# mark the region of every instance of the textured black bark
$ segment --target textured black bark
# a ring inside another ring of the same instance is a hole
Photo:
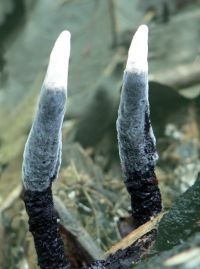
[[[161,196],[160,191],[158,187],[158,182],[155,175],[154,171],[150,169],[149,173],[145,175],[140,175],[139,177],[138,173],[133,174],[128,177],[125,182],[126,187],[131,197],[131,203],[132,213],[134,220],[134,225],[137,227],[143,224],[148,221],[151,217],[156,215],[161,212],[162,208]]]
[[[29,229],[33,236],[36,250],[38,258],[38,264],[41,269],[72,269],[68,261],[65,257],[63,243],[59,233],[57,219],[57,215],[54,210],[51,188],[51,187],[42,192],[35,191],[31,191],[27,190],[24,195],[24,200],[27,212],[29,216]],[[96,261],[88,267],[84,267],[84,269],[120,269],[125,268],[133,263],[131,262],[136,262],[140,260],[142,256],[146,253],[145,249],[148,249],[155,240],[156,231],[152,230],[151,232],[145,235],[131,245],[122,250],[118,250],[117,252],[110,256],[105,260]]]
[[[91,265],[92,266],[87,269],[122,269],[129,268],[132,264],[137,262],[140,261],[141,257],[145,255],[148,252],[146,252],[152,245],[155,241],[155,240],[157,232],[155,229],[148,233],[143,236],[131,245],[125,248],[126,249],[121,249],[116,252],[112,255],[111,255],[104,261],[97,261]]]
[[[38,264],[41,269],[69,269],[70,267],[65,257],[63,243],[58,230],[57,216],[54,210],[51,186],[45,190],[41,192],[37,191],[32,191],[26,190],[24,196],[24,201],[27,213],[29,217],[29,229],[33,236],[36,250],[38,258]]]

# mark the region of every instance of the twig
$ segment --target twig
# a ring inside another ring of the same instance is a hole
[[[156,229],[158,224],[162,218],[164,214],[162,213],[160,213],[160,214],[151,220],[142,225],[128,235],[115,245],[110,248],[105,254],[105,257],[107,257],[110,255],[115,253],[119,250],[121,250],[126,249],[126,248],[134,243],[140,238],[144,235],[148,233],[154,229]]]

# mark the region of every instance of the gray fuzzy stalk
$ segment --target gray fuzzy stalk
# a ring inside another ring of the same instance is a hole
[[[37,112],[29,135],[28,139],[26,143],[24,152],[23,171],[23,182],[26,189],[32,190],[41,191],[47,188],[51,184],[52,180],[56,178],[58,173],[61,161],[61,150],[62,146],[61,137],[61,129],[63,121],[65,109],[66,96],[65,91],[44,89],[43,87],[41,94]]]
[[[142,175],[149,171],[150,167],[154,167],[158,158],[155,145],[155,139],[152,128],[150,123],[149,112],[148,89],[148,75],[146,71],[140,72],[135,72],[125,71],[123,81],[123,85],[121,95],[121,99],[118,112],[117,126],[119,149],[119,153],[123,172],[127,176],[131,174],[135,174]]]
[[[65,111],[65,107],[67,96],[68,62],[69,64],[70,48],[70,33],[67,31],[63,31],[56,41],[50,56],[50,60],[44,82],[41,91],[37,110],[31,130],[26,143],[23,157],[22,176],[23,183],[26,190],[37,191],[42,191],[50,186],[52,182],[57,176],[61,161],[61,150],[62,146],[61,135],[61,130]]]

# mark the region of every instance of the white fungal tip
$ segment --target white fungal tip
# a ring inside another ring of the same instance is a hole
[[[47,71],[44,82],[44,87],[45,89],[54,90],[66,90],[67,88],[68,74],[68,69],[70,53],[70,43],[71,35],[69,31],[63,31],[59,36],[56,41],[53,48],[50,56],[49,63]]]
[[[129,49],[127,62],[126,66],[126,70],[132,72],[136,72],[138,73],[143,72],[147,72],[148,70],[148,64],[147,60],[148,52],[148,27],[145,25],[144,25],[139,26],[139,27],[134,35]]]

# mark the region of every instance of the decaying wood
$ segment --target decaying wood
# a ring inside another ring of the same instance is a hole
[[[78,254],[82,256],[82,263],[84,258],[86,263],[90,262],[97,260],[101,260],[102,258],[106,260],[113,259],[118,251],[120,251],[120,255],[124,255],[129,248],[133,248],[139,243],[135,243],[139,240],[141,240],[141,251],[137,253],[137,259],[142,257],[149,250],[148,248],[142,251],[143,240],[149,240],[150,246],[152,245],[156,238],[152,235],[157,228],[158,224],[162,217],[163,217],[164,213],[161,213],[157,216],[151,220],[141,226],[132,232],[115,245],[108,250],[105,254],[97,247],[94,241],[87,232],[82,226],[79,222],[66,208],[62,202],[58,197],[54,197],[55,208],[61,220],[61,234],[70,233],[72,237],[68,236],[65,240],[68,240],[66,250],[69,255],[70,259],[72,259],[74,253],[72,251],[76,246],[76,250],[80,249]],[[85,258],[83,257],[85,254]]]
[[[130,268],[131,265],[140,261],[142,257],[148,253],[153,245],[155,241],[156,235],[156,230],[154,229],[148,233],[139,238],[139,239],[129,246],[123,249],[118,250],[118,251],[111,255],[103,262],[102,261],[103,267],[98,268],[107,269],[121,269]]]
[[[105,254],[105,257],[107,257],[112,254],[113,254],[119,250],[121,250],[125,249],[135,243],[135,242],[146,234],[155,229],[157,229],[157,226],[164,214],[165,213],[160,213],[160,214],[144,224],[139,227],[135,230],[129,234],[119,242],[108,250]]]
[[[148,254],[153,245],[155,241],[157,232],[156,232],[158,224],[164,214],[162,213],[156,217],[151,220],[135,230],[105,253],[103,256],[99,256],[96,262],[92,263],[92,265],[88,268],[93,268],[104,269],[102,268],[111,269],[115,269],[119,268],[120,269],[125,268],[133,263],[138,262],[144,255]],[[84,250],[87,252],[87,249],[81,248],[76,244],[76,254],[78,250],[80,256],[83,259]],[[72,253],[73,255],[72,248],[68,259],[72,259],[71,263],[74,267],[72,268],[77,268],[77,262],[78,258],[75,259],[76,263],[74,262]],[[78,238],[70,238],[69,235],[66,239],[71,240],[71,244],[74,244],[74,240]],[[86,264],[88,264],[88,261],[92,262],[92,260],[87,257]],[[86,241],[82,246],[87,245]],[[69,247],[67,252],[69,255]],[[69,228],[72,230],[74,228]],[[82,264],[80,262],[79,266]]]

